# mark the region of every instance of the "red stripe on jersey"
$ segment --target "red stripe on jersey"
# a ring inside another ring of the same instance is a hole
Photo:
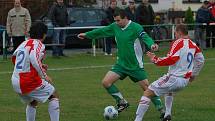
[[[184,42],[183,39],[179,39],[177,40],[172,44],[169,54],[170,56],[173,55],[184,46]]]
[[[20,86],[22,94],[26,94],[29,93],[38,87],[42,85],[42,81],[36,69],[30,64],[30,72],[20,73],[19,72],[20,80]]]
[[[43,61],[45,59],[46,55],[46,51],[44,49],[43,54],[44,54],[41,61]]]
[[[202,52],[201,51],[201,50],[195,43],[190,40],[189,41],[189,48],[192,48],[196,50],[195,54],[194,55],[196,55],[196,53]]]
[[[175,53],[181,49],[184,45],[183,39],[179,39],[175,41],[171,44],[170,52],[169,50],[167,57],[161,58],[155,57],[153,60],[154,63],[159,66],[167,66],[175,64],[180,58],[179,56],[174,55]]]
[[[29,51],[29,55],[33,49],[34,51],[34,43],[33,45],[34,40],[33,39],[29,39],[25,46],[26,47],[30,47]]]
[[[36,51],[36,58],[39,65],[40,69],[42,72],[44,76],[46,76],[45,70],[42,68],[42,64],[40,59],[39,58],[39,54],[41,50],[42,44],[41,42],[40,42]],[[45,78],[46,78],[47,77],[45,77]]]
[[[191,77],[192,76],[192,72],[187,72],[184,76],[185,79],[187,79]]]
[[[175,64],[180,58],[179,56],[167,56],[169,57],[159,58],[155,57],[153,60],[156,65],[161,66],[167,66]]]

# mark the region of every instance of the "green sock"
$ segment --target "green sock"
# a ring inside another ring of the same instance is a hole
[[[119,91],[116,86],[112,84],[110,87],[106,88],[107,92],[115,99],[118,104],[120,100],[124,98],[123,97],[121,93]]]
[[[159,111],[160,111],[164,108],[163,107],[160,97],[156,96],[154,96],[151,100],[153,104],[154,104],[156,109]]]

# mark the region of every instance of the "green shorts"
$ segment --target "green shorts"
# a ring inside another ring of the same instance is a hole
[[[144,69],[142,68],[140,68],[136,70],[130,70],[126,69],[119,65],[115,64],[112,68],[111,71],[117,73],[119,76],[120,74],[120,79],[122,80],[126,78],[128,76],[133,82],[137,82],[147,79],[147,75]]]

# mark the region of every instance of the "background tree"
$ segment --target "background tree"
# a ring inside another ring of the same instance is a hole
[[[194,15],[191,8],[189,6],[188,8],[185,12],[185,18],[184,23],[189,24],[188,27],[189,30],[192,30],[194,27],[194,25],[193,25],[195,21],[194,20]]]

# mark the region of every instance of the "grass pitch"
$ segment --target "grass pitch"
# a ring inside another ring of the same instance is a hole
[[[88,54],[74,54],[69,57],[57,59],[48,56],[45,62],[49,65],[49,69],[48,73],[53,79],[60,96],[61,115],[60,117],[61,121],[104,121],[103,114],[103,109],[109,105],[115,105],[115,103],[111,96],[107,94],[105,89],[102,87],[101,82],[102,78],[115,62],[115,56],[104,56],[100,54],[95,57]],[[202,71],[195,81],[182,91],[175,95],[173,106],[172,115],[173,121],[215,121],[215,102],[214,104],[215,96],[215,58],[215,49],[210,49],[203,52],[207,61]],[[25,121],[25,105],[21,103],[20,99],[14,92],[12,88],[10,78],[11,78],[12,64],[10,60],[4,61],[0,60],[0,121]],[[131,105],[129,109],[120,114],[116,121],[133,121],[135,116],[136,109],[140,98],[142,94],[142,92],[139,86],[128,79],[128,78],[122,81],[118,81],[116,84],[124,96],[129,102]],[[167,67],[157,67],[149,62],[147,58],[145,58],[145,68],[148,73],[149,81],[152,82],[167,72]],[[49,117],[47,107],[48,107],[47,103],[43,104],[40,104],[37,110],[36,121],[48,121]],[[145,121],[159,121],[159,114],[152,104],[145,116]],[[166,54],[166,50],[162,50],[156,54],[162,55]]]

